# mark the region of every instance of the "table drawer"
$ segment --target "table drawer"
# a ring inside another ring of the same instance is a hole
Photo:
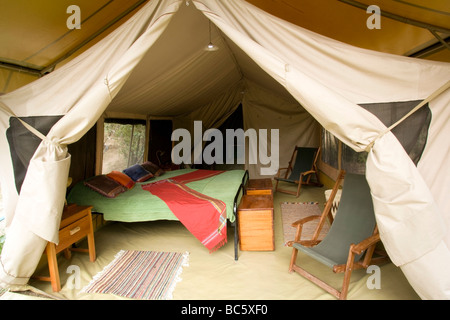
[[[63,228],[59,232],[59,243],[56,247],[56,251],[57,253],[66,248],[72,244],[80,240],[87,235],[90,231],[91,222],[88,214],[87,216],[78,220]]]

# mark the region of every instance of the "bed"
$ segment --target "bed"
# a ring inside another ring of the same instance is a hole
[[[120,194],[113,198],[106,197],[88,187],[82,182],[75,184],[68,194],[67,199],[68,203],[75,203],[79,205],[89,205],[93,206],[92,211],[103,214],[104,219],[108,221],[133,222],[164,220],[179,220],[183,222],[173,211],[166,201],[160,197],[152,193],[145,189],[150,185],[154,186],[179,177],[200,172],[198,169],[179,169],[181,170],[167,171],[162,175],[143,182],[136,182],[134,187]],[[212,176],[192,181],[186,181],[181,184],[188,188],[188,189],[210,198],[219,200],[225,204],[226,218],[235,228],[235,258],[237,261],[237,248],[238,242],[236,213],[239,200],[248,179],[248,172],[244,170],[228,170]],[[200,171],[206,172],[209,170],[202,170]]]

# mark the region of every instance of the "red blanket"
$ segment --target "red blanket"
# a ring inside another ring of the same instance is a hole
[[[142,188],[157,196],[164,201],[175,215],[196,238],[212,252],[224,245],[227,241],[227,227],[226,206],[224,202],[207,196],[200,193],[175,180],[180,177],[179,181],[191,181],[198,180],[198,177],[204,176],[205,172],[201,172],[194,175],[195,172],[165,180],[160,181],[141,186]],[[200,171],[208,171],[206,170],[197,170]]]
[[[200,180],[214,176],[222,173],[225,171],[217,170],[206,170],[200,169],[195,171],[170,178],[170,180],[185,184],[190,182]]]

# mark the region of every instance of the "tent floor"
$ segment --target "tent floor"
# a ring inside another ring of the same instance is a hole
[[[123,298],[107,294],[89,294],[81,292],[82,288],[88,284],[94,276],[113,260],[115,255],[121,250],[141,250],[189,252],[189,267],[184,267],[181,275],[182,281],[177,284],[173,294],[174,300],[332,300],[335,298],[296,273],[289,274],[288,267],[292,248],[284,246],[280,202],[301,202],[318,201],[323,208],[325,188],[304,187],[299,198],[287,194],[275,193],[274,198],[275,251],[261,252],[239,251],[239,261],[234,261],[234,227],[228,227],[228,243],[217,251],[210,254],[188,230],[178,221],[161,221],[134,223],[109,222],[95,232],[97,259],[93,264],[86,254],[73,252],[70,260],[66,260],[62,254],[58,258],[62,290],[57,293],[53,293],[49,282],[31,280],[30,285],[57,298],[75,300],[79,299],[106,300]],[[364,270],[353,271],[348,296],[348,300],[375,300],[379,299],[390,300],[406,300],[419,299],[400,269],[389,262],[381,267],[381,289],[369,289],[367,285],[370,275]],[[299,253],[298,259],[302,260],[301,264],[308,270],[313,270],[316,275],[331,282],[337,288],[341,287],[343,274],[335,274],[327,267]],[[71,265],[79,266],[81,270],[81,289],[70,289],[66,282],[70,275],[64,271]],[[47,273],[45,264],[38,272]]]

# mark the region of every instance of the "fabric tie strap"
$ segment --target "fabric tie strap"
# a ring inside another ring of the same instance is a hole
[[[403,117],[380,133],[377,137],[370,142],[365,149],[366,152],[370,152],[371,148],[372,149],[375,142],[377,140],[393,129],[407,118],[426,104],[435,98],[450,87],[450,80],[449,80],[425,99],[421,102],[404,116]]]
[[[19,120],[24,126],[26,128],[35,135],[39,138],[44,141],[46,141],[52,144],[59,145],[59,144],[49,139],[35,128],[30,125],[17,116],[15,114],[9,107],[2,103],[1,102],[0,106],[6,113],[15,118]]]

